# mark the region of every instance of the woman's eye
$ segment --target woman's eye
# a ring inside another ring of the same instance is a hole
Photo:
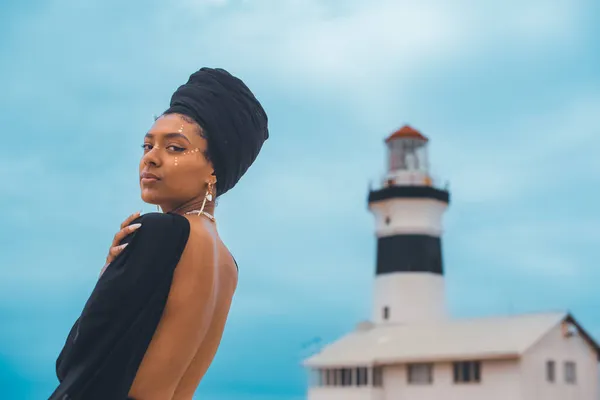
[[[179,146],[169,145],[171,146],[167,146],[167,148],[171,148],[174,150],[172,151],[181,152],[185,151],[185,148],[177,147]],[[153,145],[146,143],[141,146],[144,150],[148,150],[149,151],[151,146]]]

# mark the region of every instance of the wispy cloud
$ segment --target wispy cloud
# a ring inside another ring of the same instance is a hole
[[[318,1],[278,1],[265,0],[240,3],[231,12],[207,19],[201,27],[185,24],[181,31],[191,35],[200,29],[211,34],[200,36],[195,48],[205,56],[263,75],[267,73],[271,84],[277,84],[286,90],[306,91],[307,87],[318,88],[320,95],[344,94],[344,101],[356,101],[358,97],[369,97],[368,104],[378,98],[387,101],[389,82],[409,82],[419,75],[419,70],[432,64],[448,62],[467,57],[487,49],[491,45],[527,49],[533,46],[556,46],[560,39],[571,44],[577,33],[577,23],[583,11],[581,2],[554,2],[532,1],[525,4],[514,1],[500,5],[480,4],[465,1],[453,2],[434,1],[414,2],[381,0],[372,2],[351,1],[343,4]],[[190,3],[181,5],[190,12]],[[171,13],[178,13],[177,3]]]
[[[600,114],[600,93],[574,94],[564,99],[559,106],[540,115],[526,115],[509,119],[502,125],[488,128],[486,132],[462,132],[470,139],[458,141],[441,137],[441,143],[436,143],[437,164],[443,166],[445,176],[450,179],[454,196],[463,204],[476,203],[489,206],[495,203],[504,204],[523,200],[541,192],[546,193],[559,189],[566,184],[578,182],[598,182],[600,178],[599,162],[594,149],[600,146],[600,123],[595,116]],[[459,132],[445,132],[452,138],[459,137]]]

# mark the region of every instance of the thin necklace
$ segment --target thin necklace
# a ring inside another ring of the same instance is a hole
[[[211,221],[215,222],[215,217],[207,212],[203,210],[192,210],[185,213],[186,214],[190,214],[203,215],[210,219]]]

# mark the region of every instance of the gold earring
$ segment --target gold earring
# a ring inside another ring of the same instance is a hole
[[[205,196],[206,198],[209,202],[213,200],[213,198],[212,194],[213,188],[212,189],[213,184],[209,182],[208,185],[207,190]]]
[[[206,204],[207,201],[212,201],[212,184],[208,182],[208,186],[206,191],[205,196],[202,203],[201,208],[199,212],[202,213],[204,212],[204,208]]]

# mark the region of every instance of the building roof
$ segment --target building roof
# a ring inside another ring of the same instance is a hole
[[[337,341],[323,348],[320,352],[305,360],[303,364],[308,367],[335,367],[386,364],[395,363],[481,359],[515,358],[520,356],[552,329],[565,320],[575,324],[585,338],[600,355],[600,350],[597,344],[576,322],[568,313],[562,312],[470,319],[459,319],[436,323],[413,325],[377,325],[368,330],[363,323],[361,328],[348,334]]]
[[[405,125],[390,135],[385,141],[386,143],[394,139],[399,138],[413,138],[420,139],[424,141],[428,141],[428,138],[423,135],[417,130],[408,125]]]

